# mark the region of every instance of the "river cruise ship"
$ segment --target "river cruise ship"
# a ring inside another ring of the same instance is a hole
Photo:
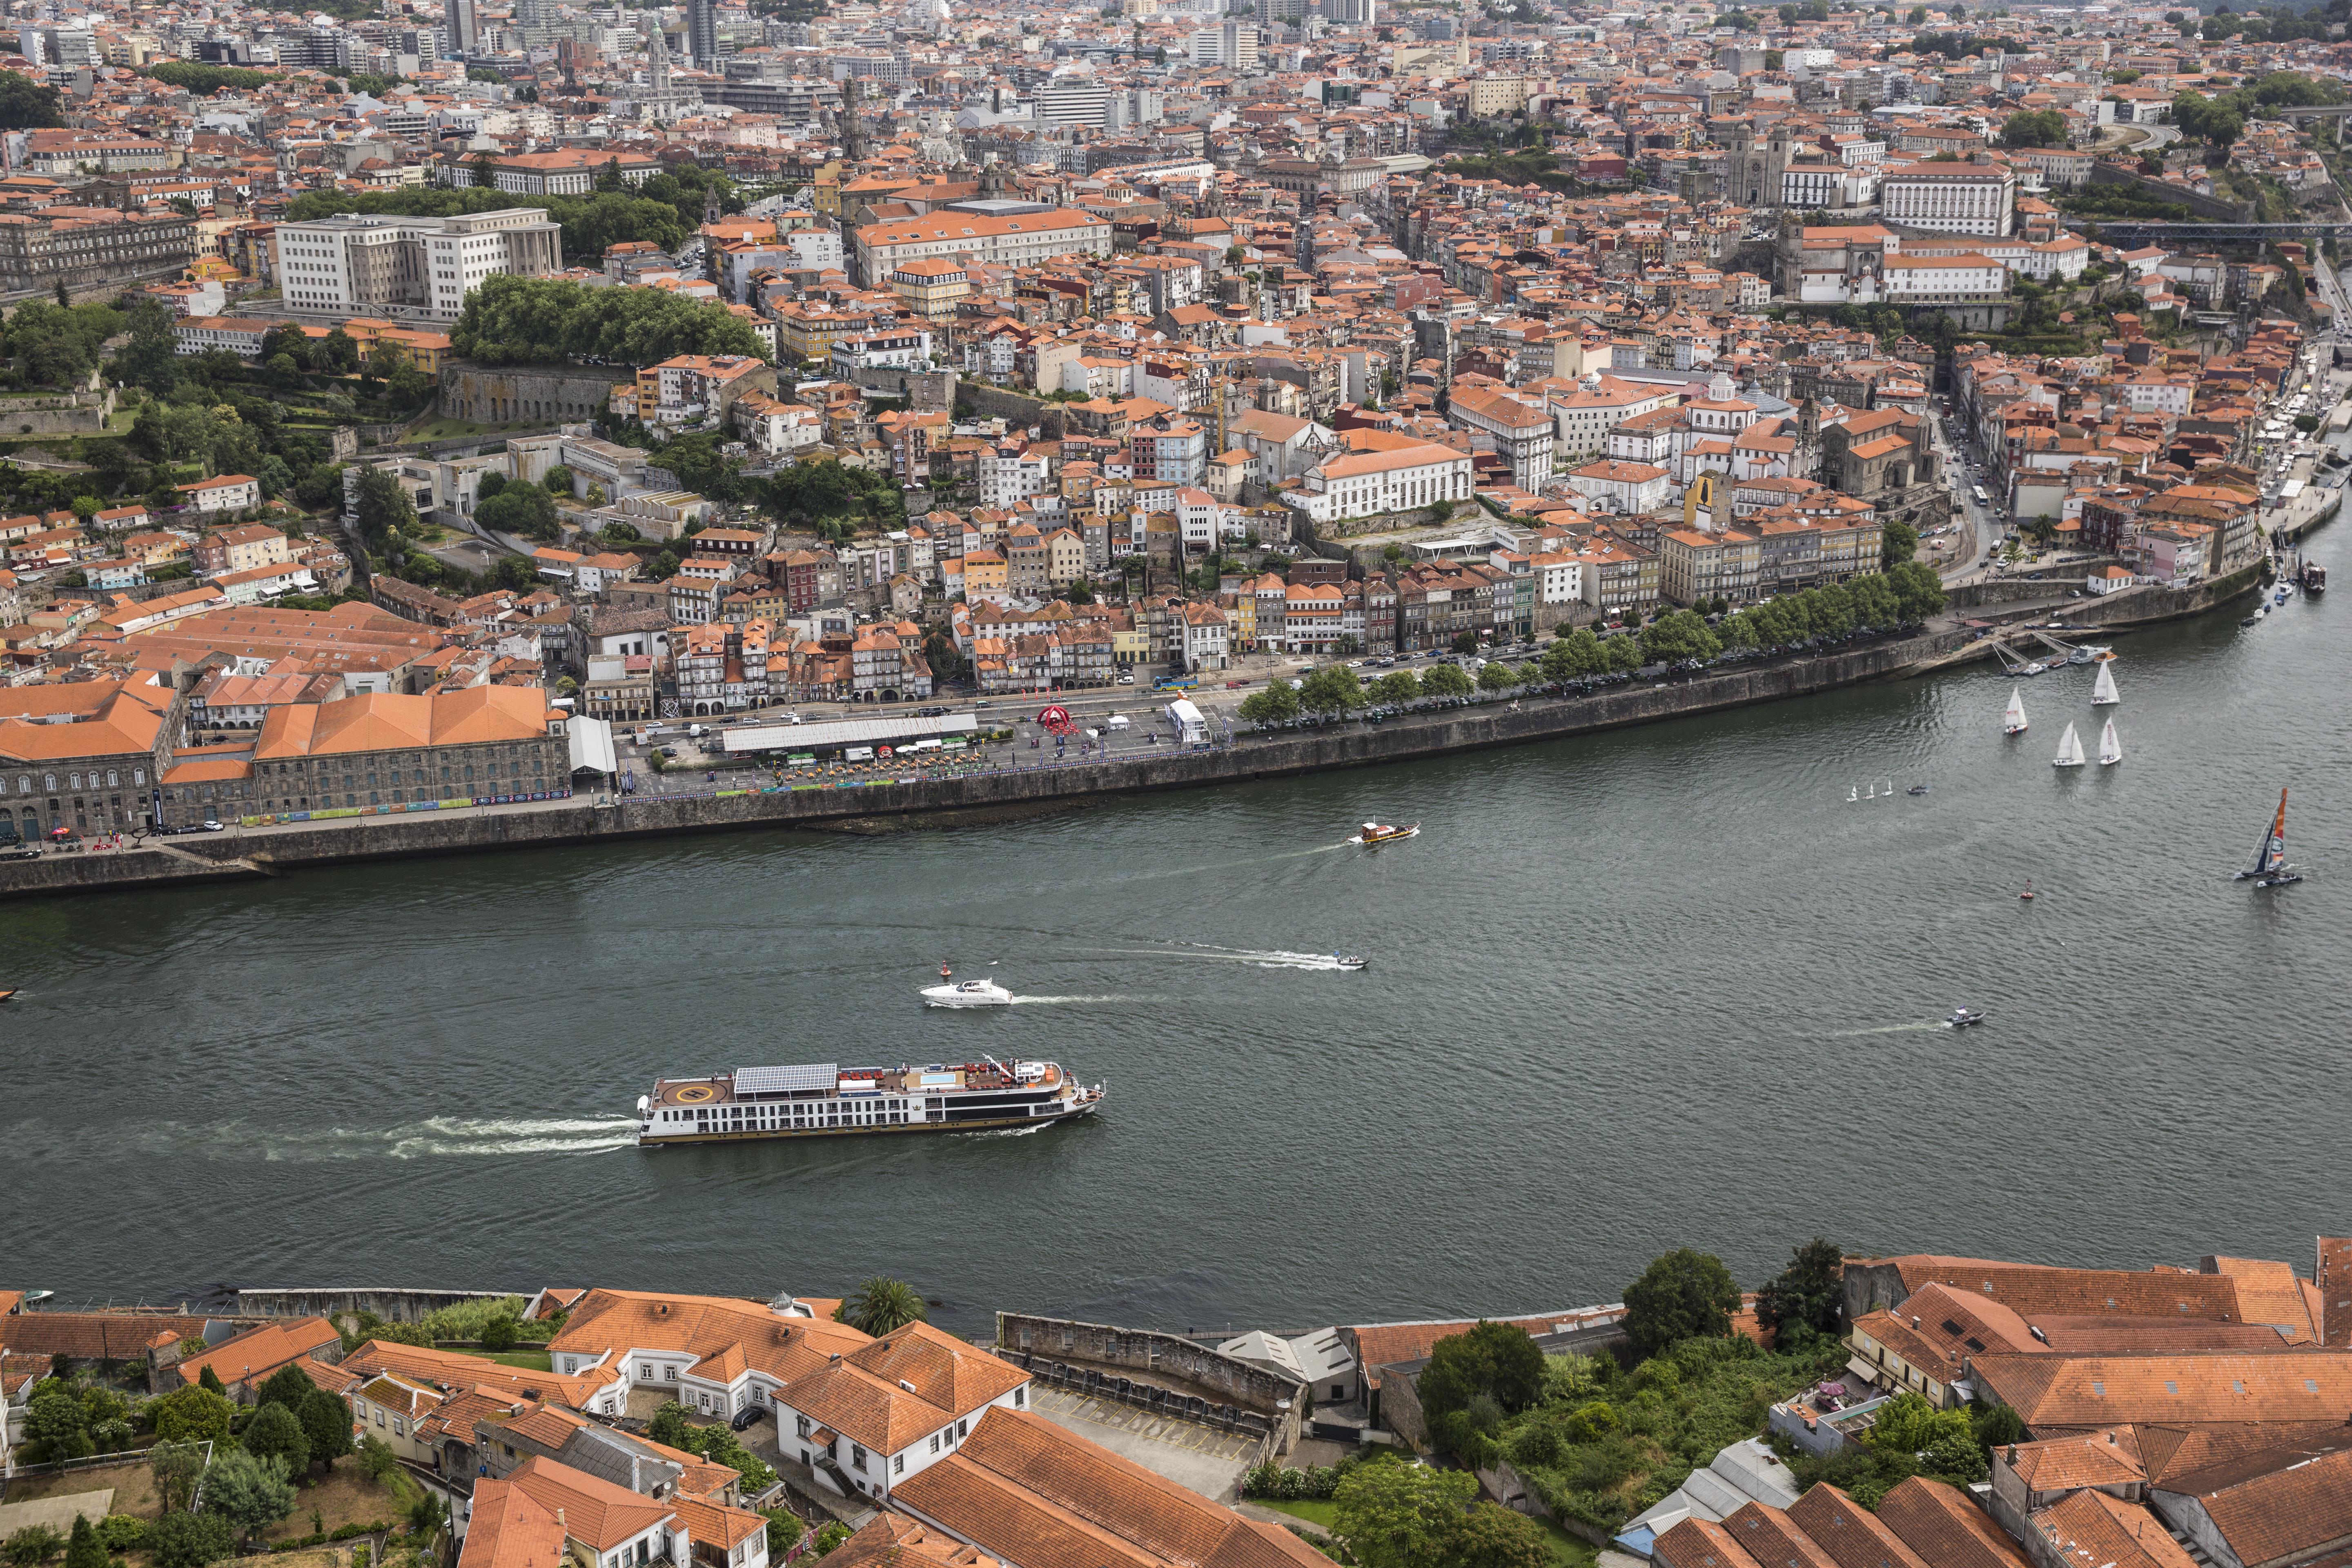
[[[1104,1098],[1103,1085],[1081,1086],[1059,1063],[1017,1060],[1008,1065],[991,1058],[974,1062],[891,1068],[845,1068],[831,1064],[744,1068],[709,1077],[660,1079],[638,1102],[640,1146],[804,1137],[966,1131],[1035,1126],[1092,1114]]]

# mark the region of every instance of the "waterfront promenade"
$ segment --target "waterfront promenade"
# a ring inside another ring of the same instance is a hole
[[[1874,639],[1825,654],[1718,667],[1691,679],[1621,684],[1569,695],[1489,693],[1378,721],[1340,720],[1265,733],[1239,731],[1209,745],[1133,744],[1112,755],[992,749],[983,764],[829,776],[825,780],[728,784],[688,776],[668,789],[262,825],[105,851],[57,852],[0,865],[0,899],[268,876],[306,866],[749,828],[800,826],[859,831],[970,824],[1063,811],[1107,798],[1342,769],[1551,740],[1906,678],[1986,656],[1988,628],[2063,614],[2070,622],[2117,629],[2200,614],[2253,587],[2260,568],[2253,565],[2190,590],[2146,587],[2100,599],[2072,599],[2064,584],[2001,584],[2000,603],[1954,607],[1913,637]]]

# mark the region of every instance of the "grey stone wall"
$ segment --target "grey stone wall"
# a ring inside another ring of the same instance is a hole
[[[0,398],[0,437],[31,435],[104,434],[113,404],[111,390],[101,394],[61,394],[47,395]]]
[[[2185,205],[2198,217],[2227,223],[2250,222],[2250,211],[2247,205],[2215,196],[2208,196],[2158,180],[2145,177],[2110,164],[2094,163],[2087,182],[2090,185],[2118,185],[2131,187],[2134,194],[2153,200]]]
[[[606,408],[614,386],[635,381],[635,372],[627,366],[534,365],[491,366],[454,359],[444,363],[440,379],[440,413],[446,417],[483,424],[525,422],[544,424],[589,418]]]
[[[1159,1382],[1189,1384],[1199,1392],[1262,1413],[1274,1413],[1284,1401],[1296,1407],[1305,1385],[1269,1368],[1235,1358],[1182,1338],[1159,1332],[1001,1311],[997,1313],[997,1347],[1003,1352],[1023,1352],[1064,1362],[1079,1361],[1146,1372]]]
[[[1044,438],[1061,439],[1066,434],[1063,406],[997,387],[961,383],[954,389],[955,405],[960,417],[967,411],[973,419],[1000,417],[1023,429],[1034,425],[1041,427]]]

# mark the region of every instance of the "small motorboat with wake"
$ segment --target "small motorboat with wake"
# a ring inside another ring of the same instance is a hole
[[[1360,956],[1332,954],[1331,961],[1338,969],[1344,972],[1356,972],[1366,968],[1369,961]]]
[[[1924,795],[1929,793],[1931,787],[1924,784],[1919,784],[1909,786],[1906,793],[1910,795],[1915,796]]]
[[[1418,823],[1398,826],[1368,821],[1360,825],[1360,834],[1349,839],[1349,843],[1369,847],[1408,839],[1418,836],[1421,829]]]
[[[987,979],[954,982],[950,965],[942,963],[940,972],[942,984],[923,989],[920,994],[927,1006],[948,1008],[971,1008],[1011,1005],[1014,998],[1008,990]]]
[[[1947,1027],[1957,1029],[1974,1026],[1985,1021],[1986,1014],[1962,1007],[1956,1007],[1944,1022]]]

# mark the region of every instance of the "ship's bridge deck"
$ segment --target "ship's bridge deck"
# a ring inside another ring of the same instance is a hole
[[[737,1073],[657,1080],[650,1101],[656,1107],[709,1106],[755,1100],[762,1102],[835,1098],[845,1091],[912,1097],[1002,1091],[1018,1089],[1054,1090],[1064,1088],[1068,1077],[1056,1064],[1024,1061],[1016,1070],[982,1062],[884,1068],[840,1068],[821,1065],[794,1068],[738,1069]],[[738,1078],[753,1074],[794,1073],[793,1087],[737,1092]]]

